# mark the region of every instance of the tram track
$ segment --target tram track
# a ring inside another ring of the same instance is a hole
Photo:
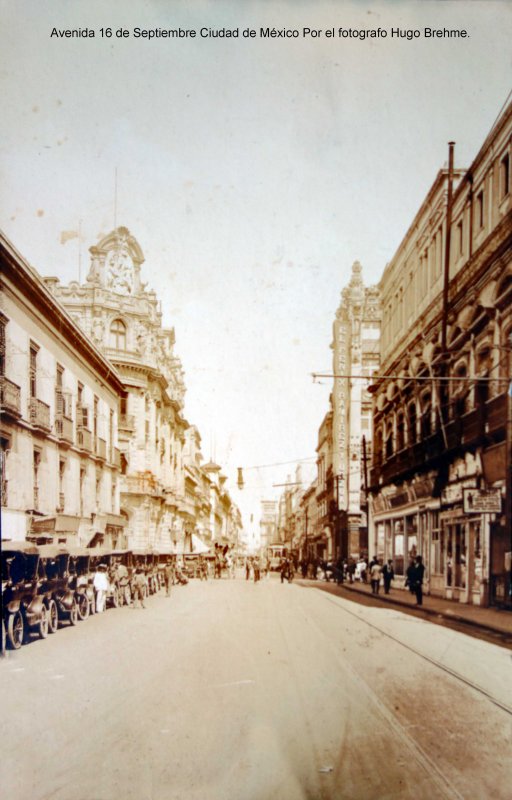
[[[395,713],[385,704],[371,685],[349,661],[343,657],[328,635],[314,619],[310,609],[306,609],[299,600],[300,611],[321,638],[324,646],[328,647],[340,670],[348,674],[356,689],[367,698],[379,715],[391,729],[395,738],[400,741],[407,750],[410,756],[435,787],[435,797],[445,800],[465,800],[465,796],[456,788],[451,780],[440,768],[436,762],[410,733],[406,726],[402,724]],[[350,615],[364,621],[355,614]],[[339,608],[339,604],[332,602]],[[372,624],[370,627],[377,628]]]
[[[512,705],[505,703],[497,698],[489,691],[475,682],[438,660],[424,653],[420,650],[405,642],[374,623],[367,620],[361,615],[356,613],[345,607],[343,601],[348,602],[343,598],[339,598],[323,592],[322,596],[345,613],[356,619],[402,647],[412,653],[441,670],[462,683],[463,683],[487,699],[492,703],[510,715],[512,715]],[[316,589],[316,587],[308,586],[306,588]]]

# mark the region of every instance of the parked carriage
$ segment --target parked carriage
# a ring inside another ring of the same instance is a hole
[[[78,607],[74,589],[70,580],[69,564],[70,560],[70,554],[64,547],[53,545],[39,545],[38,550],[44,570],[44,577],[41,584],[40,591],[44,596],[48,609],[48,624],[50,633],[56,633],[60,621],[67,621],[73,626],[77,624],[79,618],[78,613]]]
[[[77,605],[78,616],[80,620],[86,620],[90,613],[95,613],[95,596],[93,584],[93,572],[91,566],[91,561],[94,552],[86,548],[72,547],[69,549],[70,557],[69,567],[70,577],[70,587],[74,592]]]
[[[13,649],[18,650],[26,640],[30,630],[35,630],[41,638],[46,638],[49,631],[49,610],[41,587],[44,577],[38,548],[30,542],[3,542],[1,557],[2,603],[2,650],[8,645]]]

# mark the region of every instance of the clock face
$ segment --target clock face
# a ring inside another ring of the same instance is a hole
[[[133,293],[133,274],[134,272],[132,260],[126,247],[121,247],[109,253],[106,260],[107,266],[107,286],[117,293],[128,295]]]

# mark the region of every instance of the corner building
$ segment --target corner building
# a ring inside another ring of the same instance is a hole
[[[100,543],[113,547],[125,547],[125,519],[120,513],[120,453],[118,445],[118,405],[125,388],[115,369],[50,292],[39,275],[4,236],[0,236],[0,388],[1,418],[0,422],[1,528],[2,540],[30,540],[87,546]]]
[[[189,426],[183,415],[185,389],[182,366],[174,351],[175,339],[174,329],[162,328],[162,317],[155,292],[142,283],[141,270],[144,258],[139,244],[126,228],[120,227],[103,238],[98,245],[90,248],[91,262],[85,285],[74,281],[65,287],[55,278],[46,278],[46,284],[120,375],[125,393],[121,400],[119,420],[119,443],[121,454],[121,511],[126,521],[127,545],[132,548],[151,547],[165,551],[174,547],[182,551],[195,530],[195,508],[191,501],[184,463],[185,434]]]

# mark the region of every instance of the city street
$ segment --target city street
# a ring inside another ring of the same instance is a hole
[[[174,587],[170,599],[161,594],[148,599],[146,609],[113,609],[10,653],[0,662],[3,746],[0,781],[3,797],[13,800],[221,800],[311,799],[458,798],[499,800],[510,796],[511,713],[510,676],[512,664],[510,651],[389,608],[372,608],[304,585],[281,583],[275,575],[257,584],[243,580],[191,581],[187,587]]]

